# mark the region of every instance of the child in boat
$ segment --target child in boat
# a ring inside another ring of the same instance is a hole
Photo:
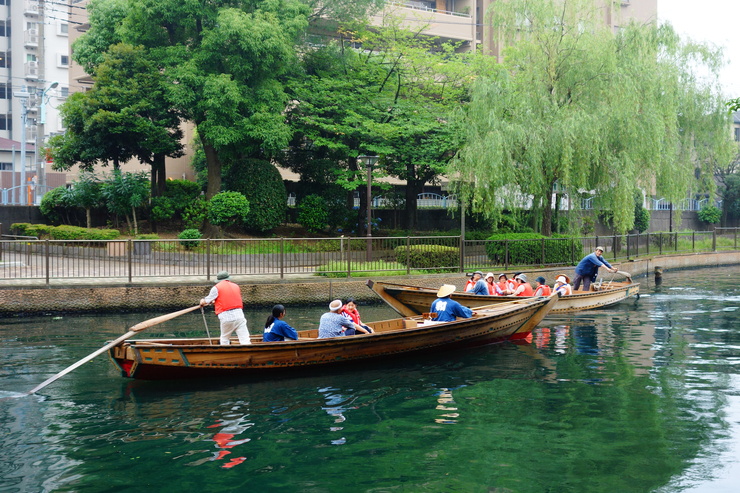
[[[572,286],[569,284],[570,280],[568,276],[560,273],[556,279],[553,289],[554,291],[558,291],[562,293],[562,295],[572,295],[573,293]]]
[[[536,278],[537,286],[534,292],[534,296],[551,296],[551,291],[550,287],[546,283],[545,277],[540,276]]]
[[[355,300],[352,298],[348,298],[346,304],[342,308],[340,312],[343,315],[348,318],[356,324],[365,329],[366,333],[373,333],[372,329],[361,321],[359,313],[356,306]]]
[[[264,342],[284,341],[287,339],[294,340],[298,339],[297,331],[281,319],[285,316],[286,311],[284,305],[278,304],[272,308],[272,313],[266,320],[264,329],[263,338]]]

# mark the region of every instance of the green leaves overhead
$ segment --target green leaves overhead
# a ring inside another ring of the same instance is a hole
[[[549,235],[555,185],[574,196],[580,191],[594,191],[603,207],[613,212],[614,226],[620,233],[631,229],[634,221],[633,191],[638,185],[672,201],[682,200],[695,186],[694,167],[703,168],[709,160],[727,158],[729,122],[715,88],[701,84],[692,71],[699,63],[711,71],[716,69],[716,56],[704,47],[682,43],[669,27],[640,26],[624,23],[616,34],[603,21],[603,12],[590,0],[530,2],[514,0],[495,4],[488,17],[505,45],[502,70],[485,74],[473,84],[472,101],[461,120],[468,129],[466,141],[450,168],[458,178],[458,188],[472,208],[494,218],[506,208],[532,205],[543,213],[542,231]]]

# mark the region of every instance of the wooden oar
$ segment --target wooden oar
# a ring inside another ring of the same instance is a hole
[[[139,323],[131,327],[127,333],[111,342],[53,376],[27,392],[26,395],[33,394],[70,372],[93,359],[104,352],[126,340],[139,332],[156,325],[172,319],[200,308],[200,304],[195,306],[169,314],[153,318]]]

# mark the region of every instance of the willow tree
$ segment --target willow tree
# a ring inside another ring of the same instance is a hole
[[[673,201],[683,200],[696,184],[695,176],[704,172],[711,157],[722,158],[730,147],[729,122],[716,88],[696,76],[699,70],[715,75],[722,57],[702,45],[683,43],[670,26],[626,25],[615,34],[603,21],[605,13],[590,0],[551,0],[539,2],[515,0],[500,2],[487,14],[503,45],[503,63],[480,75],[472,87],[471,100],[463,115],[468,130],[467,141],[449,167],[461,195],[472,209],[495,219],[504,209],[530,206],[542,212],[542,233],[550,235],[554,193],[556,188],[568,190],[572,197],[583,191],[595,193],[602,208],[611,213],[614,229],[622,233],[632,228],[634,219],[633,193],[638,186]],[[711,189],[711,179],[703,185]]]

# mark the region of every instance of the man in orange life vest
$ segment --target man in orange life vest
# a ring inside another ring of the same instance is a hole
[[[238,285],[229,280],[229,272],[222,271],[217,274],[217,284],[212,288],[207,296],[200,301],[201,306],[213,303],[215,304],[215,311],[218,316],[220,323],[220,345],[230,345],[230,335],[235,332],[241,345],[251,344],[246,320],[242,309],[243,305],[240,289]]]

